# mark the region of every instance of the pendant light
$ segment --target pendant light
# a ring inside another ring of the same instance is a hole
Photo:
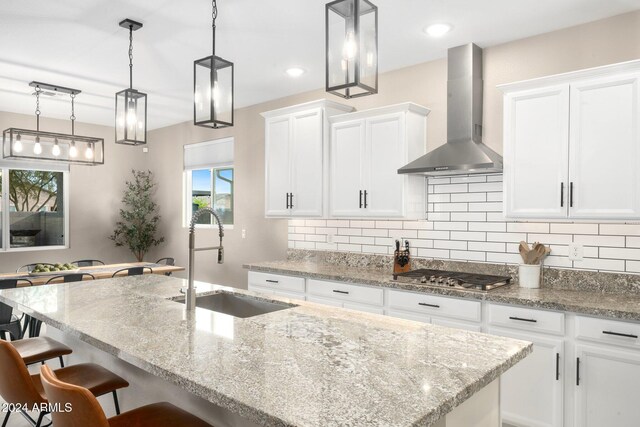
[[[75,89],[33,81],[29,85],[35,88],[36,104],[35,114],[36,118],[36,130],[15,128],[6,129],[3,133],[3,159],[25,159],[46,162],[92,165],[104,164],[104,139],[75,135],[75,98],[82,91]],[[66,134],[42,131],[40,129],[40,97],[44,90],[49,95],[69,94],[71,102],[71,134]],[[84,150],[85,156],[78,156],[78,149]]]
[[[119,23],[119,26],[129,30],[129,88],[116,93],[116,112],[115,135],[115,142],[119,144],[132,145],[142,145],[147,143],[147,95],[133,88],[132,82],[133,80],[133,32],[143,27],[143,24],[129,19],[125,19]]]
[[[194,61],[194,125],[213,128],[221,128],[233,126],[234,114],[234,64],[216,55],[215,50],[216,41],[215,36],[217,12],[217,2],[212,0],[212,55],[198,60]]]
[[[378,93],[378,10],[376,6],[367,0],[337,0],[326,4],[325,27],[326,57],[326,91],[346,99],[374,94]]]

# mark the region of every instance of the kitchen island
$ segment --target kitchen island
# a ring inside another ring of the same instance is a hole
[[[272,297],[291,306],[282,310],[247,318],[239,318],[200,308],[189,314],[177,300],[186,280],[171,277],[148,275],[0,291],[0,301],[41,320],[64,335],[88,344],[97,352],[105,353],[242,417],[252,424],[275,426],[372,426],[457,425],[498,426],[499,376],[532,351],[531,343],[320,305],[301,301]],[[198,295],[224,292],[251,298],[264,298],[248,291],[197,282]]]

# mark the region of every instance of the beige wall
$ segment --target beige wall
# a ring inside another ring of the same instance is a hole
[[[59,250],[0,253],[0,272],[9,272],[24,264],[34,262],[67,262],[83,258],[95,258],[110,262],[135,261],[126,249],[116,248],[111,240],[106,239],[112,230],[118,214],[118,210],[125,179],[129,177],[131,168],[143,167],[146,163],[140,148],[133,148],[114,144],[113,128],[109,127],[77,123],[76,134],[105,138],[105,166],[71,166],[70,179],[70,249]],[[0,112],[0,130],[12,127],[31,129],[35,126],[34,116]],[[41,130],[66,133],[70,132],[70,125],[68,121],[42,119]]]
[[[112,128],[79,124],[79,133],[104,136],[106,144],[106,165],[99,167],[72,167],[71,182],[71,246],[70,250],[16,254],[0,253],[0,271],[10,270],[23,263],[43,259],[55,261],[94,256],[110,261],[119,261],[131,258],[126,249],[115,249],[107,238],[115,220],[123,183],[132,167],[149,168],[155,172],[159,185],[157,197],[163,219],[161,229],[167,240],[165,244],[151,253],[147,259],[163,256],[174,256],[179,264],[186,265],[187,231],[182,225],[182,145],[229,136],[235,136],[236,194],[236,224],[234,230],[227,230],[225,238],[226,260],[222,266],[215,263],[215,253],[198,253],[196,275],[198,279],[242,287],[246,287],[246,273],[241,266],[245,262],[277,259],[285,256],[287,244],[287,221],[264,219],[264,146],[263,121],[260,112],[321,98],[340,100],[319,89],[313,91],[237,110],[234,128],[213,131],[197,127],[187,122],[149,132],[149,153],[145,156],[139,148],[114,145]],[[563,30],[484,49],[484,71],[485,87],[484,110],[485,140],[495,151],[502,152],[502,98],[495,85],[541,76],[640,58],[640,11]],[[380,91],[378,95],[343,102],[362,109],[409,101],[430,107],[427,145],[430,150],[446,141],[446,59],[441,59],[380,75]],[[15,126],[33,127],[33,117],[0,112],[0,129]],[[214,242],[217,238],[215,230],[198,230],[199,244]],[[43,128],[66,131],[69,123],[45,120]],[[247,239],[241,239],[241,229],[247,229]]]

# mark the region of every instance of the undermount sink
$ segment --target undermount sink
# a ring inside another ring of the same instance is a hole
[[[225,292],[219,292],[214,294],[199,296],[196,297],[196,307],[233,316],[233,317],[246,318],[273,312],[295,307],[298,305],[281,302],[270,301],[250,296]],[[173,301],[184,303],[184,297]]]

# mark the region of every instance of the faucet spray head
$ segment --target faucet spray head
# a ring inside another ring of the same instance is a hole
[[[223,264],[224,260],[224,249],[221,247],[222,248],[218,249],[218,264]]]

